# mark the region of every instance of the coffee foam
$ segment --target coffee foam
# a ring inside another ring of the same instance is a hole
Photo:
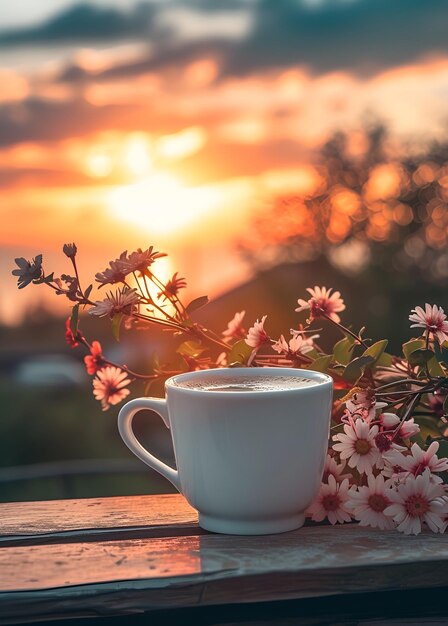
[[[178,387],[202,391],[225,392],[284,391],[319,385],[321,381],[300,376],[274,376],[270,376],[220,377],[202,377],[197,376],[190,379],[179,381],[174,379],[174,384]]]

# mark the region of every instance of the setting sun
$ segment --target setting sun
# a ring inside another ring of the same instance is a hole
[[[171,174],[164,172],[155,172],[136,184],[124,186],[111,190],[107,198],[107,202],[116,218],[132,224],[151,233],[162,234],[174,232],[198,220],[217,207],[219,199],[218,190],[210,186],[194,187],[186,187]]]

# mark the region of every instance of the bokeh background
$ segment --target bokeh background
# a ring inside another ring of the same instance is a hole
[[[214,301],[198,315],[216,330],[222,330],[235,311],[245,309],[248,322],[266,313],[272,335],[294,325],[294,303],[308,285],[324,284],[341,290],[348,306],[343,321],[356,326],[366,325],[373,339],[388,336],[395,351],[410,334],[407,317],[411,308],[427,301],[445,306],[448,274],[448,6],[445,0],[181,0],[135,2],[129,0],[1,0],[0,25],[0,499],[6,500],[170,491],[170,486],[132,459],[116,433],[116,409],[103,414],[92,396],[81,358],[64,344],[64,323],[70,303],[34,285],[19,292],[10,273],[16,257],[43,253],[46,270],[60,273],[69,270],[60,249],[67,240],[78,243],[80,269],[87,282],[123,251],[152,245],[170,255],[157,263],[164,279],[176,271],[188,279],[187,300],[207,293]],[[116,345],[107,324],[83,319],[84,332],[101,340],[110,357],[146,368],[154,353],[165,349],[161,335],[128,336]],[[167,460],[173,458],[168,436],[156,418],[147,415],[137,426],[144,441]]]

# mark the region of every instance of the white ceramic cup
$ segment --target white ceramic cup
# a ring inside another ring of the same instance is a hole
[[[119,432],[129,449],[145,463],[168,479],[199,512],[199,525],[209,531],[232,534],[266,534],[283,532],[299,528],[304,522],[304,512],[317,493],[322,476],[328,442],[333,386],[331,377],[318,372],[289,368],[240,368],[199,371],[174,376],[165,382],[166,399],[142,398],[131,400],[121,410],[118,417]],[[177,469],[171,468],[142,447],[132,429],[133,416],[142,409],[155,410],[171,430]],[[271,391],[219,391],[181,387],[182,382],[194,383],[195,379],[232,380],[249,377],[297,376],[313,379],[314,385]]]

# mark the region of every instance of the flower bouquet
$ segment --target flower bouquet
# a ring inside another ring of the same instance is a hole
[[[19,290],[30,284],[42,284],[73,303],[72,312],[66,323],[65,337],[71,348],[84,348],[87,373],[93,377],[93,393],[105,411],[129,396],[131,383],[145,383],[146,389],[156,380],[162,380],[182,372],[224,367],[298,367],[327,373],[333,378],[335,390],[330,444],[320,491],[306,513],[315,522],[343,523],[357,520],[361,525],[416,534],[426,527],[435,532],[444,532],[448,524],[448,432],[445,419],[448,408],[448,368],[442,360],[443,349],[448,347],[448,322],[443,309],[435,305],[416,306],[408,317],[419,334],[405,343],[401,355],[388,354],[386,339],[373,342],[363,328],[358,332],[342,324],[339,314],[346,309],[340,293],[324,287],[309,288],[307,299],[298,299],[295,311],[308,313],[307,321],[274,340],[266,328],[266,315],[245,330],[245,311],[238,311],[222,332],[206,328],[194,319],[194,312],[209,302],[205,295],[186,304],[180,295],[187,282],[176,273],[166,282],[157,277],[157,260],[165,255],[151,248],[130,253],[124,252],[94,277],[99,289],[108,288],[103,299],[92,298],[93,283],[84,288],[78,273],[76,244],[64,244],[63,251],[71,264],[71,273],[56,277],[45,272],[40,254],[30,261],[23,258],[16,259]],[[124,364],[110,361],[98,341],[87,339],[79,325],[79,309],[88,309],[88,314],[109,319],[114,338],[119,339],[121,329],[140,328],[155,324],[172,335],[179,361],[174,364],[156,362],[149,373],[135,372]],[[315,320],[336,326],[342,335],[329,354],[319,346],[320,333],[315,332]]]

